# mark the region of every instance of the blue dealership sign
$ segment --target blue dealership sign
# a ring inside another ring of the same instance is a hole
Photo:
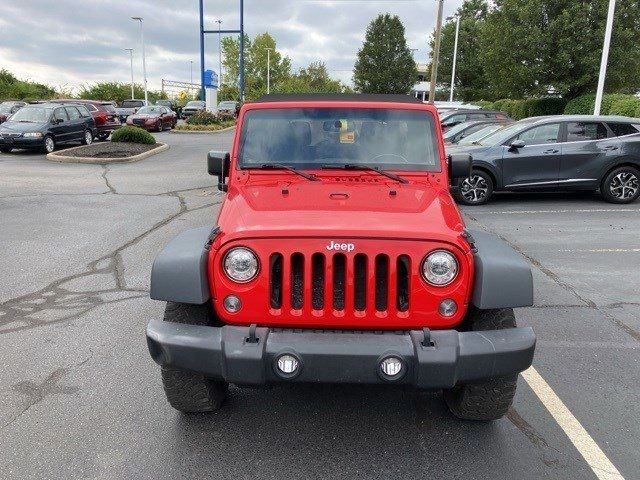
[[[204,83],[205,87],[212,88],[218,88],[218,84],[219,82],[218,78],[218,74],[212,70],[205,70],[204,73]]]

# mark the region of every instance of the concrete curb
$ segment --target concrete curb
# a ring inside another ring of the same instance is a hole
[[[236,125],[233,126],[224,128],[225,129],[213,130],[178,130],[173,129],[169,132],[171,133],[182,134],[204,134],[219,133],[231,130],[236,128]]]
[[[132,156],[124,158],[89,157],[75,157],[62,154],[67,151],[74,150],[85,147],[84,146],[69,148],[58,154],[54,152],[46,155],[47,160],[60,163],[73,163],[96,164],[123,163],[130,163],[145,159],[158,153],[168,150],[171,147],[167,144],[159,143],[157,147],[146,152]]]

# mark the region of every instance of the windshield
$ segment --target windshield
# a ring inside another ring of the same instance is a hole
[[[155,102],[157,103],[155,104],[162,106],[171,106],[172,103],[171,100],[159,100]]]
[[[444,138],[447,139],[453,138],[455,136],[459,133],[466,129],[470,127],[470,125],[474,124],[474,122],[464,122],[462,123],[457,125],[448,130],[447,131],[444,135]]]
[[[186,106],[187,107],[203,108],[205,104],[204,102],[200,101],[191,101],[187,103]]]
[[[219,103],[219,107],[226,108],[231,107],[235,107],[235,103],[233,102],[228,101],[224,101]]]
[[[0,113],[9,113],[14,105],[12,104],[0,104]]]
[[[505,124],[491,124],[493,125],[488,125],[473,133],[467,136],[463,139],[458,142],[458,145],[467,145],[480,144],[479,142],[484,138],[493,133],[505,127]]]
[[[162,108],[164,107],[156,106],[145,106],[147,107],[143,107],[138,110],[137,114],[152,114],[154,115],[162,113]]]
[[[143,101],[139,100],[124,100],[122,103],[122,108],[135,108],[142,107],[143,105]]]
[[[239,168],[258,168],[263,165],[276,164],[285,165],[300,169],[338,168],[347,164],[369,166],[377,168],[410,171],[440,171],[440,165],[434,117],[426,111],[393,109],[335,108],[294,108],[290,109],[269,109],[249,111],[244,118],[239,157]]]
[[[521,121],[514,123],[495,132],[491,134],[480,140],[477,144],[481,145],[490,146],[500,145],[513,136],[517,134],[521,130],[528,125],[537,119],[526,119]]]
[[[105,110],[110,113],[116,113],[115,107],[112,104],[108,103],[101,104]]]
[[[41,123],[46,122],[49,120],[52,110],[49,108],[45,108],[34,106],[28,106],[22,108],[15,113],[11,118],[12,121],[21,122],[26,122]]]

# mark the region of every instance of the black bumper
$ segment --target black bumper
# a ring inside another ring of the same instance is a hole
[[[15,137],[10,139],[6,138],[0,138],[0,146],[4,147],[8,147],[20,149],[37,149],[43,147],[44,143],[44,138],[35,138]]]
[[[430,342],[424,345],[424,331],[392,332],[302,330],[257,328],[255,334],[257,342],[249,341],[250,331],[248,327],[225,326],[220,328],[177,324],[152,319],[147,326],[147,343],[152,358],[160,365],[201,372],[208,377],[233,383],[257,385],[285,381],[331,383],[388,383],[409,384],[421,388],[450,388],[456,385],[521,372],[532,364],[536,338],[531,327],[475,332],[458,332],[454,330],[430,331]],[[276,362],[278,357],[285,353],[293,355],[301,362],[296,376],[287,376],[277,374]],[[402,374],[396,380],[390,380],[381,373],[380,362],[390,356],[400,358],[403,362]]]

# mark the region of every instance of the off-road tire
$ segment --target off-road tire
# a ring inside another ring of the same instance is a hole
[[[601,184],[600,189],[601,194],[606,202],[618,204],[626,204],[637,200],[640,195],[640,171],[636,168],[629,166],[623,166],[614,169],[606,175]],[[618,195],[617,197],[611,189],[613,183],[617,181],[617,185],[621,185],[620,180],[625,179],[631,182],[628,187],[617,191]]]
[[[457,202],[464,205],[482,205],[488,202],[488,201],[492,196],[495,188],[494,183],[490,175],[486,172],[482,170],[474,169],[471,175],[468,179],[462,180],[458,186],[454,191],[454,196]],[[473,198],[472,190],[476,190],[477,195]],[[467,196],[465,196],[465,188],[468,187]]]
[[[444,400],[452,414],[459,418],[467,420],[488,421],[499,419],[507,413],[512,403],[516,391],[517,379],[517,374],[508,376],[494,378],[484,381],[461,385],[443,391]],[[465,324],[468,330],[478,331],[511,328],[517,327],[513,309],[496,309],[482,310],[474,307],[470,307]]]
[[[163,385],[167,399],[173,408],[186,413],[203,412],[210,412],[219,409],[226,398],[228,387],[227,382],[211,380],[200,373],[169,367],[162,367],[161,373]],[[167,302],[164,317],[164,321],[183,324],[213,326],[218,324],[218,320],[214,317],[212,308],[209,303],[202,305],[195,305]]]
[[[3,153],[11,153],[12,149],[14,148],[10,147],[2,146],[4,147],[0,147],[0,151]]]

